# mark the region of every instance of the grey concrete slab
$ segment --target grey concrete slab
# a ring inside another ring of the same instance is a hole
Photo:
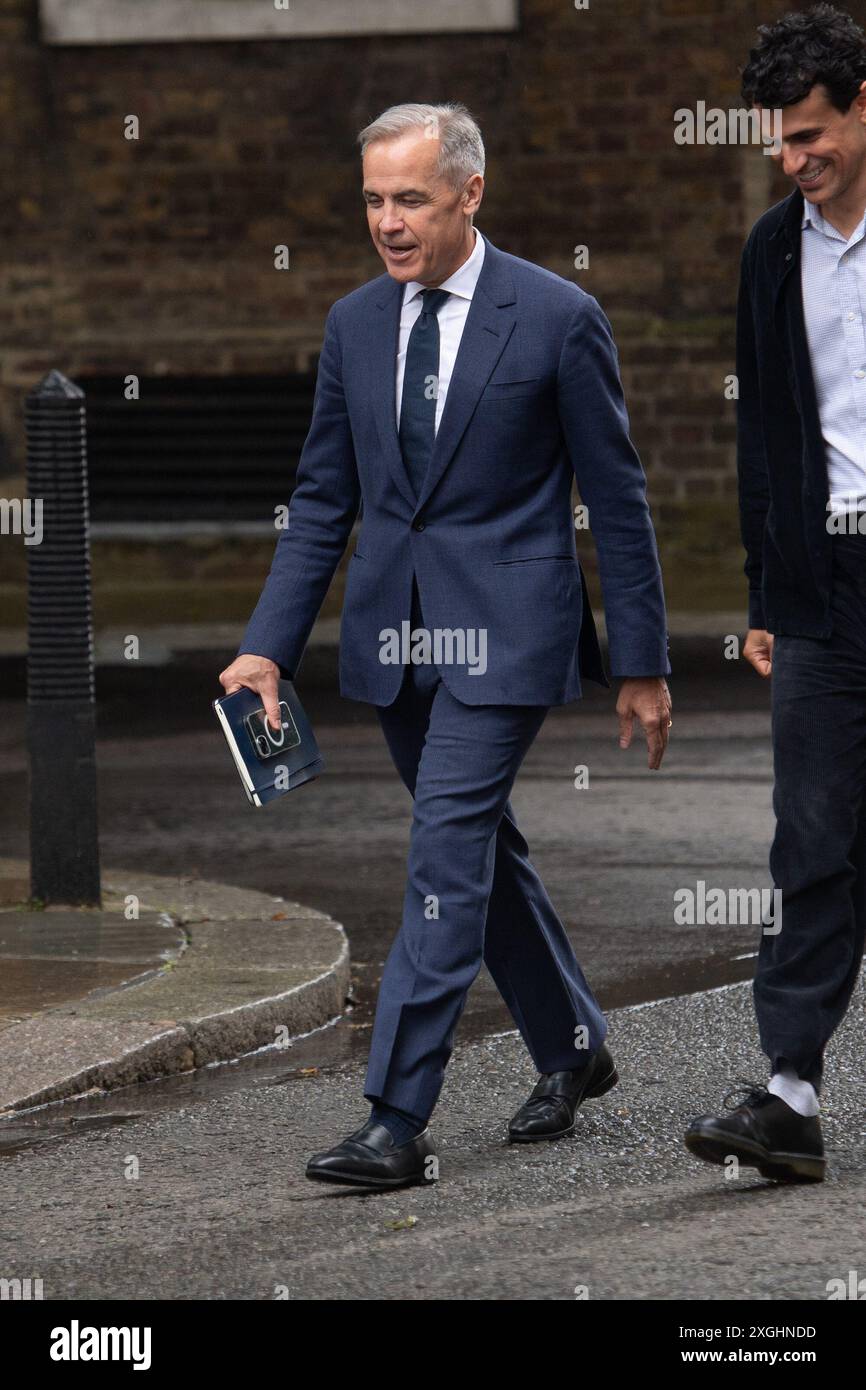
[[[145,907],[159,904],[159,910],[166,912],[182,925],[200,920],[225,921],[236,919],[281,920],[288,917],[314,920],[323,916],[316,909],[247,887],[233,886],[195,876],[144,874],[137,870],[108,871],[103,876],[103,905],[108,911],[114,902],[122,902],[129,893],[134,893]],[[135,755],[140,763],[140,751]]]
[[[136,920],[129,920],[122,913],[57,911],[15,912],[0,912],[0,958],[72,960],[139,964],[166,960],[184,950],[186,939],[183,930],[165,915],[143,914]]]
[[[24,959],[4,958],[0,964],[0,1015],[21,1019],[84,997],[92,992],[121,986],[137,973],[132,964],[100,961],[53,960],[38,956]],[[146,973],[143,963],[139,973]]]
[[[120,913],[54,908],[43,911],[16,911],[9,908],[0,912],[0,1016],[17,1021],[38,1012],[146,977],[178,957],[187,945],[183,929],[164,914],[146,913],[133,922]]]
[[[237,936],[232,925],[200,923],[194,930],[189,952],[178,969],[132,989],[81,1005],[79,1015],[87,1019],[144,1020],[158,1016],[176,1018],[188,1035],[196,1066],[236,1057],[253,1049],[275,1043],[286,1032],[303,1033],[342,1012],[348,987],[349,959],[346,939],[339,925],[319,915],[317,919],[262,923],[239,923]]]
[[[57,1011],[30,1018],[0,1032],[0,1111],[47,1103],[94,1088],[112,1088],[190,1068],[194,1062],[186,1032],[172,1022],[89,1019]]]
[[[343,927],[323,914],[273,896],[208,881],[114,870],[106,873],[103,889],[104,911],[0,912],[0,1029],[0,1109],[16,1111],[98,1088],[108,1090],[232,1058],[320,1026],[341,1013],[349,986],[349,952]],[[0,877],[20,878],[20,864],[0,860]],[[140,923],[130,923],[118,909],[135,899]]]

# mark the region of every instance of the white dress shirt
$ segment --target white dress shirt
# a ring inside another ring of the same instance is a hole
[[[863,218],[847,240],[809,201],[805,203],[801,235],[801,279],[805,323],[827,463],[831,512],[841,513],[866,506],[866,242]]]
[[[449,298],[440,308],[437,316],[440,335],[439,375],[436,405],[434,432],[438,430],[463,331],[484,259],[485,246],[483,237],[474,228],[475,232],[475,244],[472,253],[453,275],[444,281],[438,288],[449,292]],[[399,429],[406,356],[410,333],[422,310],[422,296],[425,286],[418,282],[408,282],[404,288],[399,332],[396,368],[396,422]]]

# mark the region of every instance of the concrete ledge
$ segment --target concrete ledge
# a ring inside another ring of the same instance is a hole
[[[103,878],[104,918],[109,920],[129,893],[138,896],[142,909],[163,912],[184,928],[188,943],[184,953],[151,978],[55,1008],[6,1027],[0,1034],[0,1110],[10,1113],[77,1095],[95,1087],[105,1091],[227,1060],[319,1027],[341,1014],[349,983],[348,941],[340,924],[312,908],[260,893],[209,881],[110,871]],[[0,866],[11,875],[19,867],[5,860]]]
[[[154,1020],[172,1020],[184,1031],[195,1067],[233,1058],[278,1041],[281,1028],[296,1034],[307,1032],[341,1013],[348,986],[349,950],[342,928],[330,919],[318,914],[309,918],[291,918],[281,923],[249,922],[203,923],[191,929],[190,945],[177,968],[133,989],[112,993],[81,1007],[77,1014],[82,1020],[142,1024]]]
[[[516,30],[519,20],[517,0],[439,0],[427,6],[414,0],[294,0],[197,0],[39,0],[43,39],[50,44],[105,44],[186,41],[277,39],[350,36],[355,35]]]
[[[145,1022],[135,1023],[85,1020],[74,1015],[50,1012],[12,1026],[0,1035],[0,1109],[10,1112],[67,1098],[95,1088],[106,1090],[190,1069],[195,1066],[188,1036],[182,1027]]]

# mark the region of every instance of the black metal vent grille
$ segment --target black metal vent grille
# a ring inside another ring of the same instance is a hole
[[[291,496],[300,452],[310,424],[316,373],[289,376],[175,377],[140,377],[140,400],[125,400],[123,377],[76,377],[86,396],[90,516],[93,522],[269,521],[274,507]]]

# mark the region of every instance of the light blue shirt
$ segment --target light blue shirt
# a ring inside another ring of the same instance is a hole
[[[439,288],[449,293],[450,297],[440,308],[437,315],[440,332],[439,376],[434,425],[434,434],[438,432],[465,324],[483,264],[485,249],[483,236],[474,228],[476,240],[473,250],[467,259]],[[399,429],[406,356],[411,330],[421,313],[424,285],[419,282],[409,282],[405,285],[400,319],[396,373],[396,422]]]
[[[806,329],[826,457],[831,511],[836,513],[866,508],[866,238],[864,232],[866,213],[848,239],[821,215],[820,209],[806,201],[801,227],[801,281]]]

